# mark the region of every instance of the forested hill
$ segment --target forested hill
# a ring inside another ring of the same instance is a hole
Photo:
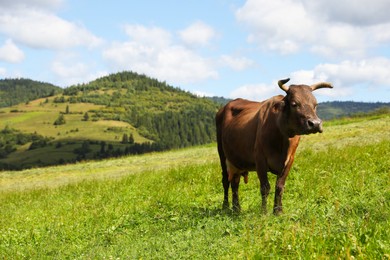
[[[324,102],[319,104],[318,109],[318,113],[319,117],[325,120],[333,119],[337,118],[354,116],[360,114],[368,113],[382,108],[390,108],[390,103],[377,102],[373,103],[362,102],[346,101],[333,101],[331,102]]]
[[[21,103],[23,103],[44,97],[52,96],[63,91],[61,88],[48,83],[41,82],[35,81],[28,79],[20,78],[22,79],[4,79],[0,80],[0,107],[6,107],[15,105]]]
[[[72,103],[85,102],[104,106],[106,108],[90,112],[92,119],[97,120],[103,119],[108,120],[115,120],[127,122],[138,129],[139,134],[153,141],[156,150],[184,147],[191,145],[208,143],[215,140],[215,131],[214,120],[215,114],[219,106],[218,104],[206,98],[200,98],[190,93],[168,85],[164,82],[131,72],[122,72],[103,77],[89,83],[70,87],[65,89],[62,97],[58,98],[57,102],[67,102]]]

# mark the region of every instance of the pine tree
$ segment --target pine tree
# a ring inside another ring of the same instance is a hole
[[[60,114],[58,118],[55,120],[54,125],[62,125],[66,123],[65,119],[63,114]]]
[[[83,117],[83,120],[86,121],[90,120],[89,119],[88,111],[87,113],[86,111]]]
[[[134,144],[135,142],[133,134],[131,132],[128,142],[130,144]]]
[[[127,133],[123,134],[122,141],[123,144],[125,144],[129,143],[129,138],[127,134],[125,134]]]

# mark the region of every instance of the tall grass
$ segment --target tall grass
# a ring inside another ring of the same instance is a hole
[[[278,217],[260,212],[261,199],[257,177],[253,172],[249,176],[249,183],[240,187],[242,213],[238,214],[228,211],[222,211],[222,189],[220,171],[214,147],[197,148],[158,154],[68,166],[32,170],[19,173],[18,180],[39,178],[43,183],[68,170],[70,175],[80,176],[80,180],[60,185],[38,185],[31,187],[25,184],[23,189],[1,188],[0,195],[0,258],[11,259],[46,259],[50,258],[91,259],[170,259],[243,259],[247,258],[256,259],[390,259],[390,139],[384,137],[378,141],[358,143],[350,142],[346,146],[328,145],[319,149],[303,145],[288,178],[284,196],[284,214]],[[11,173],[1,175],[2,188],[13,183]],[[98,174],[101,169],[108,172],[104,178],[81,178],[81,176]],[[133,174],[121,175],[120,168],[134,170]],[[273,184],[276,178],[270,174],[270,180]],[[273,194],[270,194],[269,203],[271,208]],[[110,173],[121,178],[109,178]],[[134,168],[125,164],[134,163]]]

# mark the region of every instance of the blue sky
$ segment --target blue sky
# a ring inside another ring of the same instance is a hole
[[[369,5],[364,0],[230,0],[191,0],[187,1],[169,0],[162,1],[152,0],[135,1],[131,0],[96,1],[88,0],[0,0],[0,78],[14,78],[23,77],[51,83],[63,87],[91,81],[99,77],[125,70],[129,70],[144,74],[200,95],[212,95],[230,98],[242,97],[254,100],[262,100],[277,94],[282,94],[276,83],[279,79],[290,77],[292,84],[311,84],[322,81],[332,82],[334,89],[322,89],[315,92],[319,101],[341,100],[390,102],[390,17],[387,13],[390,8],[390,0],[372,0]]]

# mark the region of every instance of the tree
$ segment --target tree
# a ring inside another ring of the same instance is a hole
[[[86,121],[90,120],[89,119],[89,115],[88,112],[85,112],[84,117],[83,115],[83,120]]]
[[[127,134],[125,134],[127,133],[123,134],[122,141],[123,144],[125,144],[129,143],[129,138]]]
[[[66,123],[65,119],[63,114],[60,114],[58,118],[55,120],[54,125],[62,125]]]
[[[106,142],[105,141],[101,141],[100,144],[100,153],[103,154],[105,153]]]
[[[86,154],[92,151],[90,147],[90,145],[89,141],[85,140],[82,144],[80,148],[78,148],[74,149],[74,153],[79,155],[80,156],[82,157],[80,158],[85,158]]]
[[[130,144],[134,144],[135,142],[133,134],[131,132],[128,142]]]

